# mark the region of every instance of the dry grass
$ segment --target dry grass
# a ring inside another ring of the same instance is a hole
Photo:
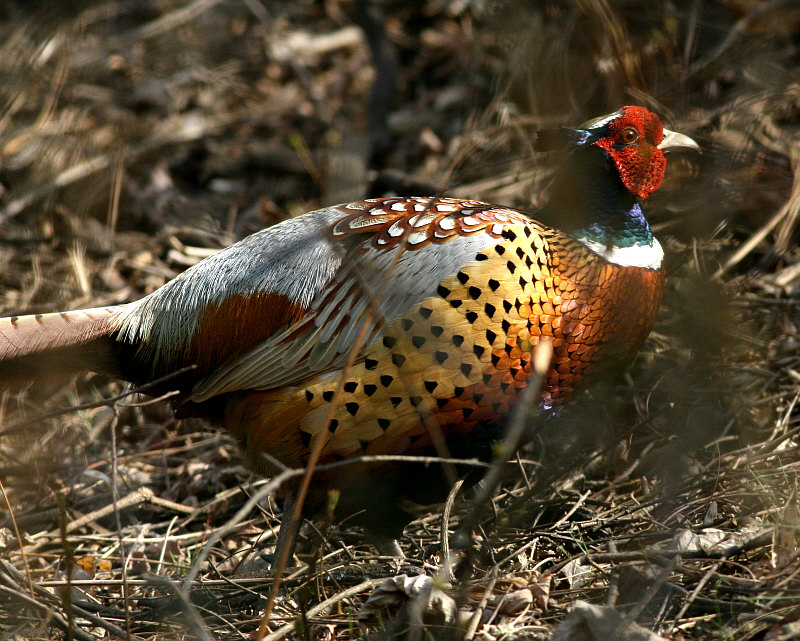
[[[533,129],[570,123],[632,103],[650,105],[673,127],[701,142],[703,156],[672,159],[667,182],[649,204],[650,218],[668,253],[668,290],[660,320],[627,381],[584,397],[559,429],[543,430],[510,467],[507,481],[483,515],[445,590],[459,605],[459,624],[430,612],[424,632],[438,637],[549,638],[578,600],[614,607],[618,639],[630,638],[632,621],[671,639],[790,639],[799,634],[800,574],[797,503],[800,264],[796,227],[800,208],[800,11],[792,1],[697,3],[678,9],[637,2],[467,3],[432,0],[418,5],[386,4],[386,28],[398,51],[398,85],[375,164],[434,190],[528,208],[536,205],[550,159],[530,151]],[[368,181],[370,50],[350,19],[351,3],[248,1],[83,2],[73,7],[42,0],[34,9],[22,1],[0,11],[0,312],[11,314],[122,302],[146,294],[212,250],[287,216],[363,195]],[[280,517],[267,482],[248,473],[231,438],[193,420],[175,422],[165,405],[115,398],[125,388],[95,375],[64,384],[43,383],[21,396],[0,391],[0,633],[7,638],[247,638],[257,629],[269,584],[266,571]],[[379,619],[359,624],[358,610],[381,580],[401,573],[442,575],[442,548],[469,510],[473,491],[460,491],[443,530],[441,509],[410,524],[401,543],[408,558],[403,564],[380,556],[348,525],[302,531],[307,563],[286,577],[267,637],[352,638],[403,631],[414,615],[390,610]]]

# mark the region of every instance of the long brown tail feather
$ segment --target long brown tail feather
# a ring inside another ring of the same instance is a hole
[[[0,389],[8,385],[42,376],[60,376],[86,369],[110,373],[116,370],[113,341],[107,337],[115,328],[115,321],[124,306],[109,306],[75,311],[0,318]]]

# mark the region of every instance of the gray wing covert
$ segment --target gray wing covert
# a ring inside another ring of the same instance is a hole
[[[249,389],[271,389],[299,383],[314,375],[339,369],[345,364],[351,349],[355,348],[361,353],[364,347],[379,336],[383,327],[414,305],[435,294],[438,285],[444,278],[457,272],[461,266],[474,260],[477,253],[499,242],[487,232],[467,236],[455,236],[446,242],[408,249],[399,244],[386,248],[376,248],[370,241],[371,235],[364,235],[354,250],[344,256],[333,276],[312,302],[310,311],[302,320],[228,363],[198,383],[194,388],[192,400],[199,402],[226,392]]]

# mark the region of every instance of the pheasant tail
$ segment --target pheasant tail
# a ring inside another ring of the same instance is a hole
[[[113,343],[108,337],[123,306],[111,306],[73,311],[0,318],[0,387],[5,387],[15,382],[42,377],[63,376],[86,369],[115,373],[118,368],[114,366]]]

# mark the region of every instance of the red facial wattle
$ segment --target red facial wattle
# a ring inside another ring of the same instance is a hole
[[[608,123],[609,134],[594,144],[608,152],[616,167],[625,188],[644,200],[659,187],[665,173],[666,159],[658,145],[663,139],[663,127],[658,116],[641,107],[630,106],[621,108],[622,115]],[[631,137],[631,132],[635,132],[635,137]]]

